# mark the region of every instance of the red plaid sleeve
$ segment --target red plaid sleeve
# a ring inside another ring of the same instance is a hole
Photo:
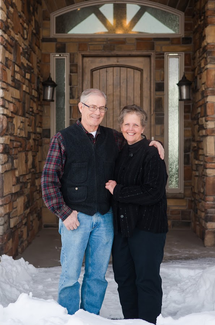
[[[120,151],[125,144],[126,141],[125,140],[122,134],[122,133],[119,132],[114,129],[113,128],[113,133],[115,141],[116,144],[119,150]]]
[[[63,220],[64,220],[72,213],[72,209],[67,206],[64,201],[61,191],[61,183],[60,181],[64,171],[64,167],[66,158],[66,154],[61,133],[57,133],[52,139],[50,145],[48,153],[45,164],[43,170],[41,179],[42,195],[45,204],[48,208],[51,211],[58,217]]]

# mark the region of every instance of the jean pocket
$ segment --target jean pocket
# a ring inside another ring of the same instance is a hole
[[[63,226],[63,222],[60,218],[59,220],[59,224],[58,231],[61,236],[61,231]]]

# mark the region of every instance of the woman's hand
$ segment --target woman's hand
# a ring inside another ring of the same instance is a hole
[[[153,140],[152,140],[149,145],[150,146],[155,146],[157,148],[159,155],[162,160],[164,160],[164,148],[160,142]]]
[[[110,180],[105,184],[105,188],[110,191],[111,194],[113,194],[114,189],[117,184],[116,181],[112,180]]]

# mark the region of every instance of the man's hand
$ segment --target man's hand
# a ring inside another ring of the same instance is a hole
[[[157,148],[159,155],[162,160],[164,160],[164,148],[160,142],[154,140],[150,142],[149,146],[155,146]]]
[[[63,222],[65,226],[67,229],[68,230],[73,230],[77,229],[80,224],[78,220],[77,215],[78,212],[75,210],[73,210],[73,211]]]
[[[110,180],[105,184],[105,188],[109,190],[112,195],[114,190],[114,189],[117,184],[114,180]]]

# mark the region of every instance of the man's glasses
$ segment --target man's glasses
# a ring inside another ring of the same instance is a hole
[[[82,102],[82,104],[89,108],[90,111],[95,112],[98,108],[101,113],[105,113],[106,112],[108,108],[104,106],[101,106],[99,107],[95,105],[88,105]]]

